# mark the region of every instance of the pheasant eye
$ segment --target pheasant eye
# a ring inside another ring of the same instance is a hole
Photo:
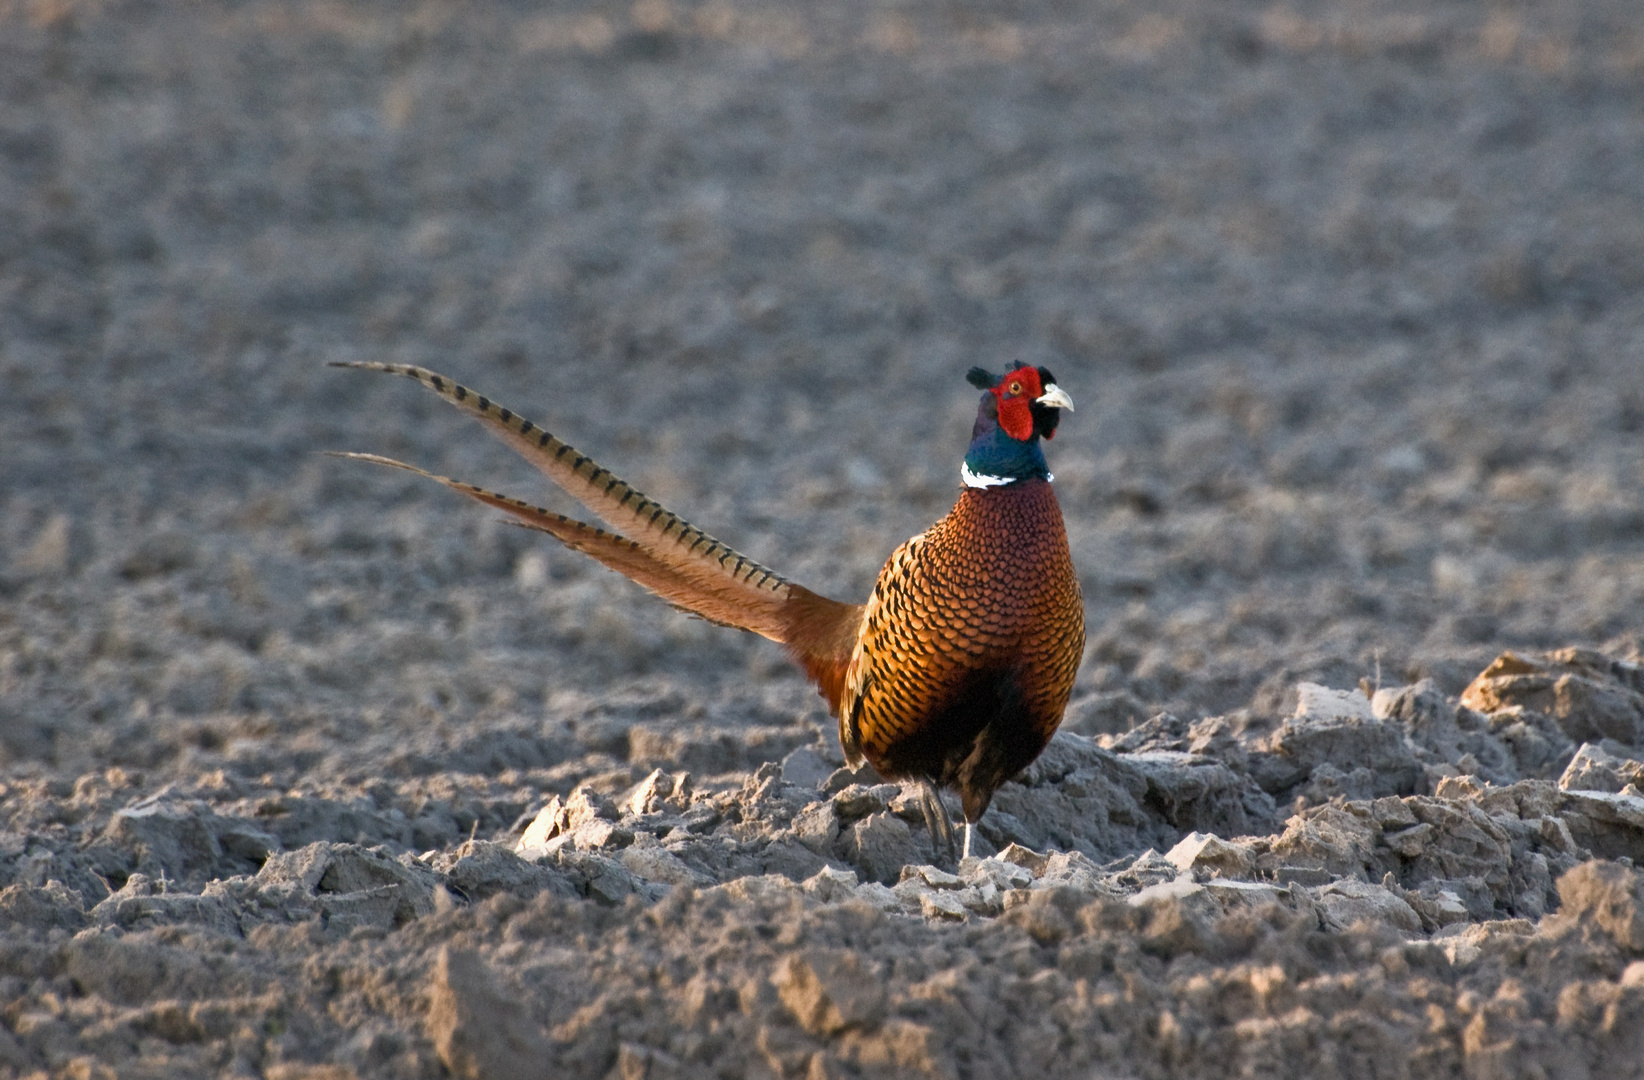
[[[1022,391],[1022,383],[1019,381],[1012,381],[1008,387],[1008,393],[1012,395],[1020,394]]]

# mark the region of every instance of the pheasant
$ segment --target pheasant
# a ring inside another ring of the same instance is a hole
[[[608,524],[612,531],[373,453],[337,455],[409,470],[505,512],[632,579],[675,607],[718,624],[752,631],[782,645],[813,681],[836,719],[841,747],[853,767],[866,758],[886,779],[914,781],[934,843],[951,855],[958,846],[940,789],[958,789],[966,826],[962,858],[971,855],[972,832],[998,788],[1039,756],[1060,723],[1084,648],[1083,606],[1060,511],[1040,442],[1053,437],[1062,411],[1074,403],[1044,367],[1020,366],[1000,377],[973,367],[966,379],[983,392],[961,472],[962,489],[953,511],[890,555],[866,604],[852,605],[822,596],[755,562],[675,515],[541,427],[442,375],[416,366],[342,361],[333,365],[408,376],[470,414]]]

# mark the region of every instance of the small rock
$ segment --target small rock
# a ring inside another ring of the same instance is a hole
[[[1644,762],[1608,752],[1603,746],[1589,742],[1581,745],[1556,783],[1561,790],[1581,790],[1611,792],[1620,792],[1628,785],[1644,786]]]
[[[1227,842],[1219,837],[1201,832],[1195,832],[1188,835],[1166,854],[1165,858],[1182,871],[1204,868],[1216,876],[1236,878],[1247,876],[1253,869],[1253,855],[1244,847]]]
[[[959,876],[930,865],[909,865],[902,868],[899,880],[905,881],[916,879],[935,889],[958,889],[963,887],[965,883]]]
[[[699,801],[683,814],[679,824],[675,826],[676,830],[681,829],[688,834],[702,834],[709,833],[723,821],[723,814],[713,804]]]
[[[1356,692],[1331,690],[1302,683],[1313,689],[1301,694],[1296,714],[1256,745],[1257,755],[1252,762],[1253,771],[1269,793],[1279,794],[1310,778],[1319,766],[1327,763],[1347,777],[1360,768],[1368,770],[1374,788],[1366,794],[1380,796],[1411,794],[1424,771],[1398,722],[1377,719],[1368,700]]]
[[[859,784],[854,784],[834,795],[832,802],[833,810],[841,821],[850,822],[885,810],[901,792],[899,785],[881,784],[870,787]]]
[[[173,881],[206,880],[220,875],[219,866],[223,859],[223,850],[217,838],[217,815],[202,803],[168,798],[161,792],[115,812],[97,844],[125,852],[130,869],[155,877],[164,876]]]
[[[515,848],[516,853],[526,860],[534,860],[548,853],[547,842],[560,835],[563,830],[565,807],[556,794],[535,816],[525,830]]]
[[[365,849],[356,845],[336,844],[329,847],[327,863],[316,884],[318,891],[341,893],[360,891],[382,886],[425,885],[431,888],[432,883],[428,875],[416,872],[392,857],[382,848]]]
[[[1315,683],[1302,681],[1296,685],[1298,704],[1293,716],[1297,717],[1357,719],[1367,721],[1376,719],[1371,700],[1359,691],[1337,690]]]
[[[1401,720],[1408,726],[1414,735],[1439,726],[1453,725],[1455,719],[1449,701],[1431,678],[1413,684],[1376,690],[1370,701],[1372,714],[1379,720]]]
[[[870,881],[860,884],[856,890],[856,898],[874,908],[884,911],[897,911],[900,906],[900,899],[892,889],[882,883]]]
[[[966,883],[979,886],[984,883],[990,884],[1001,892],[1032,887],[1034,874],[1026,868],[1013,862],[1006,861],[1001,855],[982,859],[973,858],[961,864],[961,872]]]
[[[560,853],[560,869],[581,881],[581,888],[591,899],[608,906],[615,906],[639,890],[633,874],[620,862],[604,855],[575,851],[568,851]]]
[[[261,888],[286,887],[308,892],[315,889],[329,865],[332,845],[318,841],[295,851],[278,853],[267,860],[257,875],[257,882]]]
[[[957,891],[953,894],[965,908],[975,913],[987,916],[997,915],[1002,907],[1002,892],[991,882],[984,882],[976,886],[968,886]]]
[[[1644,696],[1637,666],[1587,650],[1565,648],[1536,659],[1506,652],[1497,657],[1464,691],[1460,703],[1485,714],[1496,714],[1514,707],[1553,718],[1572,741],[1611,739],[1629,747],[1644,743]]]
[[[1258,865],[1265,870],[1315,871],[1322,876],[1315,878],[1306,874],[1279,875],[1274,880],[1293,881],[1308,885],[1323,884],[1338,877],[1362,875],[1374,855],[1380,833],[1366,812],[1361,816],[1353,810],[1368,811],[1364,803],[1332,804],[1309,809],[1290,818],[1283,833],[1271,843],[1269,852],[1258,859]]]
[[[1288,894],[1271,883],[1242,881],[1224,878],[1214,878],[1203,883],[1206,893],[1227,908],[1238,906],[1261,907],[1282,902]]]
[[[1181,900],[1204,892],[1206,887],[1185,876],[1150,886],[1129,897],[1127,901],[1131,906],[1139,907],[1151,904]]]
[[[834,1035],[849,1028],[870,1025],[882,1019],[886,1004],[885,990],[882,982],[854,950],[810,949],[802,953],[790,955],[777,966],[771,978],[782,1002],[806,1031],[817,1036]]]
[[[834,843],[840,832],[840,822],[831,802],[819,801],[810,804],[794,817],[791,827],[797,840],[808,849],[820,855],[826,855],[832,851]]]
[[[1479,805],[1488,814],[1494,817],[1518,818],[1524,821],[1533,822],[1548,814],[1556,812],[1564,799],[1556,785],[1546,780],[1528,779],[1505,785],[1488,788],[1479,799]]]
[[[531,1080],[552,1073],[553,1046],[523,1012],[520,994],[502,992],[481,957],[474,950],[441,948],[430,980],[429,1009],[426,1022],[428,1034],[441,1061],[452,1074],[462,1080]]]
[[[142,874],[133,874],[121,889],[109,895],[88,913],[91,919],[106,926],[114,926],[124,929],[138,929],[173,923],[188,923],[211,928],[227,936],[240,936],[241,899],[255,894],[257,888],[251,878],[237,878],[230,882],[214,882],[207,886],[204,894],[169,891]]]
[[[580,851],[618,850],[631,844],[635,835],[632,831],[603,818],[594,818],[583,822],[569,831],[570,842]]]
[[[433,912],[435,875],[415,862],[395,860],[382,848],[364,849],[357,845],[316,842],[296,851],[272,855],[256,876],[257,896],[319,909],[329,925],[335,921],[339,929],[354,925],[370,925],[386,929],[399,926]]]
[[[1142,889],[1152,885],[1173,880],[1180,875],[1180,869],[1153,849],[1149,848],[1113,876],[1114,883],[1124,888]]]
[[[636,877],[646,881],[672,885],[706,885],[711,883],[707,878],[693,870],[678,857],[659,844],[648,834],[637,834],[647,838],[647,842],[636,842],[622,850],[617,857],[622,866]]]
[[[1628,788],[1621,792],[1567,791],[1563,796],[1560,817],[1567,825],[1576,844],[1602,858],[1626,858],[1638,863],[1644,862],[1644,798],[1631,792],[1637,789]]]
[[[1420,823],[1394,833],[1384,833],[1383,840],[1390,848],[1407,858],[1415,858],[1425,851],[1429,838],[1433,835],[1434,829],[1430,824]]]
[[[1314,887],[1324,885],[1336,879],[1337,875],[1329,869],[1282,863],[1272,867],[1269,871],[1277,884],[1288,886]]]
[[[1105,893],[1104,876],[1099,866],[1081,852],[1056,852],[1047,858],[1043,873],[1034,884],[1034,888],[1067,887],[1085,893]]]
[[[620,815],[614,802],[607,797],[583,788],[577,788],[565,802],[562,823],[562,831],[573,832],[586,823],[596,820],[616,821]]]
[[[858,890],[858,880],[855,874],[835,867],[825,867],[814,875],[801,883],[802,890],[823,903],[832,903],[856,897]]]
[[[675,775],[658,768],[654,770],[619,800],[621,809],[636,816],[644,816],[649,814],[683,810],[689,805],[692,782],[689,772]]]
[[[908,824],[882,810],[856,822],[849,832],[849,856],[869,880],[889,884],[898,880],[902,868],[914,860],[917,853]]]
[[[1635,955],[1644,954],[1644,879],[1633,869],[1610,861],[1594,860],[1576,866],[1558,879],[1557,886],[1562,905],[1559,917],[1565,920],[1592,924],[1609,936],[1625,952]]]
[[[1266,832],[1276,824],[1275,801],[1248,775],[1235,771],[1222,761],[1194,753],[1166,750],[1150,750],[1129,755],[1125,761],[1145,778],[1145,805],[1176,830],[1202,831],[1225,835],[1245,835]]]
[[[1476,776],[1466,775],[1447,776],[1435,786],[1434,794],[1436,798],[1463,800],[1476,799],[1485,793],[1486,788]]]
[[[1042,875],[1049,857],[1015,843],[1011,843],[998,853],[997,859],[1021,867],[1034,876]]]
[[[1468,902],[1470,912],[1477,917],[1490,917],[1492,905],[1508,908],[1512,902],[1513,841],[1501,822],[1489,816],[1476,802],[1416,796],[1408,802],[1420,822],[1433,826],[1431,834],[1413,834],[1401,840],[1411,850],[1419,850],[1399,871],[1403,880],[1427,883],[1445,881]],[[1354,851],[1360,874],[1367,870],[1376,857],[1364,851],[1355,840]]]
[[[445,874],[451,886],[470,899],[480,900],[502,892],[528,897],[559,882],[559,877],[546,867],[539,867],[521,858],[504,845],[485,841],[472,841],[462,844],[452,855],[436,858],[434,868]]]
[[[827,863],[824,857],[792,840],[778,838],[757,848],[757,854],[752,853],[758,867],[763,873],[780,875],[796,881],[801,881],[813,875]]]
[[[1541,818],[1538,824],[1538,836],[1554,850],[1561,853],[1574,854],[1579,850],[1567,822],[1558,817],[1549,815]]]
[[[900,881],[890,888],[901,911],[905,913],[916,913],[921,909],[922,898],[932,891],[922,880],[915,876]]]
[[[1208,787],[1190,781],[1191,795],[1176,803],[1168,792],[1183,771],[1177,762],[1155,762],[1162,784],[1145,774],[1134,755],[1113,753],[1088,738],[1060,730],[1032,766],[999,789],[987,813],[978,824],[980,834],[997,850],[1014,843],[1035,850],[1080,850],[1096,858],[1147,846],[1168,832],[1172,844],[1180,833],[1163,819],[1167,805],[1195,818],[1202,813],[1217,814],[1202,798]],[[1156,789],[1161,795],[1156,803],[1151,800]]]
[[[794,881],[780,875],[765,874],[737,878],[707,891],[709,895],[720,893],[738,902],[766,904],[778,904],[789,901],[804,895],[800,885]]]
[[[1361,921],[1381,922],[1409,932],[1420,932],[1423,922],[1411,905],[1384,886],[1371,884],[1354,878],[1343,878],[1319,889],[1316,898],[1327,917],[1337,928],[1346,929]]]
[[[0,890],[0,923],[8,927],[27,928],[42,931],[58,927],[76,931],[85,925],[87,915],[82,894],[54,879],[39,887],[22,884],[11,885]]]
[[[1490,737],[1509,751],[1519,777],[1553,779],[1561,774],[1574,753],[1575,745],[1554,718],[1514,704],[1489,715],[1488,720]]]
[[[1424,926],[1440,927],[1469,921],[1470,915],[1467,904],[1458,893],[1451,889],[1440,887],[1435,883],[1428,882],[1418,891],[1404,893],[1402,898],[1421,918]]]
[[[1306,800],[1307,804],[1315,805],[1339,798],[1349,800],[1366,800],[1374,797],[1376,784],[1374,775],[1370,769],[1362,766],[1346,771],[1329,762],[1323,762],[1314,767],[1304,783],[1290,793],[1294,797]]]
[[[940,891],[922,892],[919,897],[921,914],[928,919],[964,920],[967,916],[967,908],[957,894]]]
[[[1418,820],[1403,799],[1396,797],[1384,797],[1373,800],[1371,808],[1372,815],[1383,830],[1394,829],[1415,825]]]
[[[237,863],[248,873],[258,870],[269,856],[282,848],[278,838],[246,821],[237,818],[216,816],[212,824],[222,851],[230,858],[224,860],[229,863]]]

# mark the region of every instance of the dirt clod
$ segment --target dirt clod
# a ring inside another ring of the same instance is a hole
[[[430,976],[427,1028],[440,1060],[453,1075],[464,1080],[528,1080],[550,1071],[555,1056],[551,1044],[531,1023],[516,995],[506,994],[497,984],[480,955],[473,950],[442,948]]]

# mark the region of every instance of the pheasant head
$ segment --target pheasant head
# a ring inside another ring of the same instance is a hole
[[[1072,400],[1057,384],[1048,368],[1021,366],[1000,376],[975,367],[967,375],[968,382],[984,391],[969,447],[960,473],[966,487],[985,488],[1033,478],[1051,478],[1039,442],[1053,437],[1063,408],[1073,412]]]

